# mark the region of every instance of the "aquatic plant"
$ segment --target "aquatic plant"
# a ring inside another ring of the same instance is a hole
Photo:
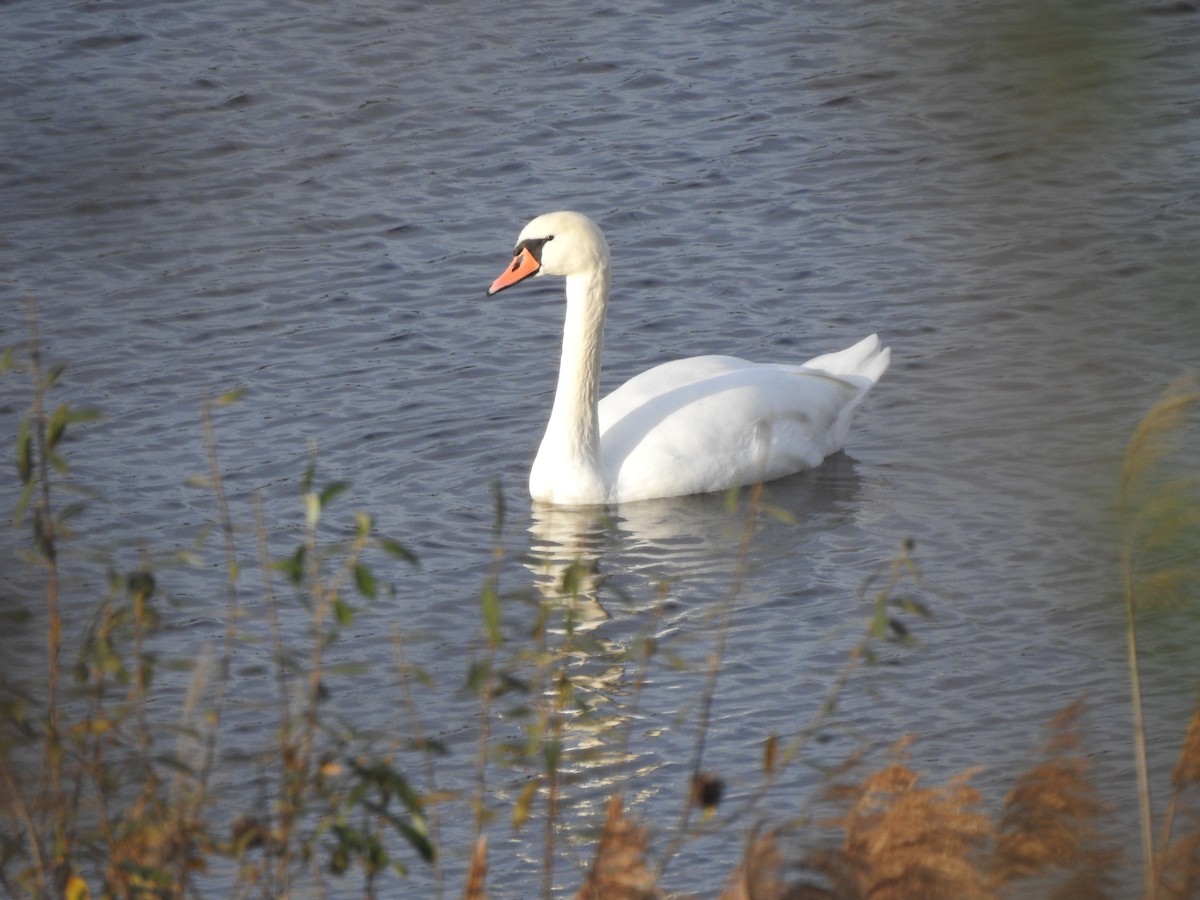
[[[65,617],[61,571],[82,505],[67,501],[65,437],[100,417],[95,410],[51,403],[65,369],[43,363],[32,304],[27,345],[4,354],[0,372],[28,376],[29,406],[17,429],[15,522],[25,536],[23,558],[39,575],[40,606],[0,612],[46,635],[38,672],[0,671],[0,888],[13,897],[198,897],[214,878],[230,896],[283,896],[357,876],[362,896],[378,896],[414,865],[431,866],[436,897],[446,895],[438,821],[457,807],[474,822],[463,897],[487,897],[489,834],[507,811],[507,827],[541,827],[541,895],[552,896],[576,769],[594,749],[572,746],[570,735],[587,726],[618,756],[630,747],[630,718],[606,718],[599,698],[605,683],[578,660],[612,662],[635,709],[643,686],[668,654],[655,638],[662,604],[651,603],[644,629],[627,647],[605,645],[587,616],[597,572],[585,557],[550,566],[548,588],[535,596],[502,588],[504,496],[495,492],[496,551],[480,592],[479,640],[464,676],[478,703],[476,778],[468,797],[439,787],[439,758],[447,751],[425,728],[421,689],[428,677],[408,662],[404,630],[394,629],[395,680],[401,701],[391,737],[360,735],[330,712],[328,699],[353,675],[331,665],[328,653],[348,625],[396,587],[380,581],[371,557],[416,564],[410,548],[377,534],[370,515],[355,512],[333,542],[321,530],[347,484],[319,485],[315,460],[299,480],[303,535],[290,554],[273,555],[261,496],[253,495],[253,527],[234,523],[220,462],[217,420],[237,391],[207,401],[199,411],[208,471],[195,482],[212,496],[225,609],[222,635],[197,661],[178,709],[166,714],[153,703],[156,672],[181,662],[163,657],[159,637],[168,623],[161,564],[146,550],[134,566],[113,569],[86,622]],[[1128,863],[1089,770],[1083,702],[1076,700],[1051,719],[1043,747],[993,812],[967,771],[932,784],[908,762],[912,738],[903,738],[872,768],[868,746],[829,775],[816,797],[787,797],[779,779],[835,717],[843,694],[885,646],[915,648],[913,621],[931,616],[930,594],[910,542],[863,583],[860,635],[812,719],[793,734],[764,737],[758,782],[734,803],[723,799],[725,777],[705,764],[712,706],[741,592],[740,580],[760,516],[785,517],[752,488],[729,495],[744,520],[739,572],[717,607],[711,649],[694,669],[700,694],[689,719],[695,738],[674,822],[644,822],[622,792],[609,797],[577,898],[656,898],[669,895],[670,865],[685,845],[703,835],[729,835],[742,845],[720,894],[721,900],[894,897],[1115,897]],[[1137,628],[1141,610],[1180,603],[1194,594],[1200,509],[1197,481],[1170,464],[1200,393],[1184,384],[1166,393],[1135,428],[1121,468],[1118,493],[1119,552],[1128,639],[1145,897],[1184,898],[1200,892],[1200,703],[1186,729],[1155,841],[1138,663]],[[248,645],[252,614],[268,644],[276,716],[263,730],[255,795],[231,812],[212,783],[222,757],[231,670]],[[534,773],[511,801],[497,801],[490,782],[497,767]],[[517,630],[501,613],[514,600],[534,611]],[[257,558],[254,604],[248,601],[246,556]],[[302,613],[307,616],[304,642],[283,636]],[[520,724],[518,737],[493,732],[500,717]]]
[[[1136,425],[1125,452],[1119,478],[1118,503],[1122,592],[1126,618],[1127,662],[1132,695],[1134,757],[1136,769],[1146,896],[1156,896],[1166,855],[1156,857],[1137,639],[1137,614],[1142,610],[1180,604],[1200,580],[1200,570],[1194,553],[1200,544],[1200,478],[1194,475],[1178,476],[1168,462],[1187,423],[1187,417],[1200,400],[1194,381],[1182,381],[1169,387]],[[1175,794],[1164,822],[1163,844],[1167,843],[1180,791],[1189,778],[1176,779]],[[1192,772],[1187,762],[1190,745],[1185,743],[1182,771]]]
[[[256,534],[279,694],[277,731],[260,761],[264,801],[231,822],[221,814],[209,782],[217,762],[227,687],[244,616],[239,555],[217,453],[212,410],[238,399],[233,391],[201,409],[209,471],[202,482],[214,497],[224,556],[225,629],[218,651],[193,662],[191,682],[175,723],[148,712],[155,671],[163,662],[147,649],[162,620],[156,576],[145,553],[142,564],[127,573],[110,573],[109,588],[79,636],[77,662],[68,668],[63,662],[67,625],[61,614],[59,566],[79,504],[58,505],[59,480],[70,472],[60,447],[69,427],[96,420],[98,413],[61,404],[50,411],[49,397],[66,367],[44,367],[31,303],[27,354],[6,353],[2,370],[28,369],[32,403],[17,432],[17,473],[22,487],[14,519],[29,530],[26,560],[42,570],[45,605],[27,616],[46,629],[44,666],[19,681],[0,671],[0,883],[9,895],[85,897],[93,883],[106,895],[178,897],[195,892],[195,879],[216,856],[236,861],[235,894],[286,895],[303,872],[320,883],[322,866],[334,875],[354,869],[362,872],[365,896],[374,896],[382,872],[406,870],[390,853],[384,834],[395,834],[426,863],[435,855],[421,798],[393,762],[394,752],[375,753],[357,736],[340,729],[321,710],[331,688],[323,654],[355,616],[354,594],[368,603],[380,588],[363,555],[370,548],[412,564],[416,558],[402,543],[375,535],[369,515],[358,513],[350,540],[327,546],[318,541],[318,525],[327,506],[346,489],[341,482],[317,489],[312,466],[302,481],[306,536],[292,554],[278,561],[269,560],[259,502]],[[307,657],[285,650],[274,580],[281,573],[310,615]],[[67,673],[74,676],[69,690],[60,683]],[[46,691],[36,691],[41,674]]]

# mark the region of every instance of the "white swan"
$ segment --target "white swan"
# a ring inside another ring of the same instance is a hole
[[[529,477],[532,499],[558,505],[610,504],[714,491],[784,476],[815,465],[842,447],[854,409],[888,367],[890,354],[874,334],[842,352],[819,356],[801,365],[758,364],[727,356],[702,356],[665,363],[634,377],[600,401],[597,394],[610,279],[610,252],[600,227],[580,213],[563,211],[541,215],[529,223],[519,235],[512,262],[487,290],[488,297],[529,277],[547,274],[566,277],[567,308],[558,384],[549,422]]]

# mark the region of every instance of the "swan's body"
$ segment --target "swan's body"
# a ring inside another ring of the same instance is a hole
[[[661,364],[631,379],[600,401],[597,392],[610,277],[610,255],[604,236],[592,221],[579,213],[557,212],[537,217],[520,234],[512,265],[490,286],[489,296],[532,275],[552,274],[566,276],[567,309],[558,385],[548,426],[530,474],[530,493],[535,500],[562,505],[608,504],[714,491],[784,476],[814,466],[842,447],[855,408],[888,367],[890,355],[874,334],[842,352],[821,356],[802,364],[758,364],[727,356],[694,357]]]

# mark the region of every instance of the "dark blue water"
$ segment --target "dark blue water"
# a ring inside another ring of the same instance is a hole
[[[99,489],[64,565],[78,615],[102,595],[105,567],[129,568],[149,552],[172,601],[163,652],[192,658],[223,634],[224,595],[215,540],[198,550],[199,568],[172,563],[216,517],[211,493],[188,482],[206,471],[200,404],[234,386],[247,396],[216,414],[217,444],[248,573],[255,555],[251,494],[262,492],[273,552],[287,553],[304,535],[299,482],[315,449],[320,478],[354,484],[328,516],[333,537],[363,508],[422,557],[419,572],[375,560],[398,594],[363,611],[332,655],[367,672],[339,685],[337,712],[362,731],[401,732],[391,632],[403,630],[407,657],[430,673],[422,714],[452,751],[439,764],[440,786],[465,792],[442,810],[447,883],[458,892],[468,848],[477,704],[459,689],[481,633],[477,594],[492,564],[494,481],[507,501],[501,579],[512,634],[528,631],[542,579],[519,559],[533,547],[588,553],[603,576],[581,613],[610,650],[655,632],[662,646],[634,703],[633,671],[600,654],[577,662],[631,742],[625,763],[582,768],[569,804],[576,827],[618,785],[664,842],[682,800],[705,658],[730,605],[729,638],[704,767],[722,773],[735,800],[756,784],[763,738],[795,732],[818,711],[866,617],[859,586],[913,538],[936,618],[915,625],[921,645],[854,679],[814,763],[915,733],[912,761],[933,780],[970,766],[993,804],[1039,745],[1044,721],[1085,692],[1090,759],[1126,834],[1133,811],[1127,680],[1111,518],[1117,466],[1131,427],[1168,382],[1200,367],[1200,97],[1200,16],[1190,4],[708,3],[581,7],[562,4],[127,3],[12,3],[0,15],[0,341],[24,341],[26,298],[34,298],[46,356],[70,364],[58,398],[106,412],[69,446],[73,483]],[[532,515],[523,484],[550,405],[561,320],[560,287],[548,279],[489,301],[482,297],[526,219],[553,208],[579,208],[604,226],[614,250],[614,294],[606,340],[605,388],[659,361],[703,352],[797,361],[878,331],[893,348],[893,367],[859,415],[844,456],[767,493],[793,520],[763,519],[743,559],[744,516],[717,498],[691,498],[618,510],[612,523]],[[1150,622],[1147,684],[1156,773],[1168,773],[1193,697],[1195,616]],[[525,773],[493,772],[490,886],[493,896],[524,896],[539,883],[541,836],[506,824]],[[251,752],[262,740],[269,650],[249,644],[234,669],[231,752]],[[665,880],[672,889],[714,894],[738,855],[728,831],[689,843]],[[564,834],[557,879],[565,896],[578,887],[591,845],[576,829]],[[799,813],[819,779],[803,766],[788,775],[770,811],[778,819]],[[0,445],[11,448],[28,390],[12,373],[5,378]],[[254,773],[229,765],[219,786],[233,798],[254,796]],[[251,622],[264,613],[254,574],[244,575]],[[186,690],[186,676],[161,676],[163,705]],[[431,876],[416,862],[405,889],[427,896]],[[283,626],[302,643],[306,614],[290,606]],[[33,576],[14,568],[5,591],[22,596]],[[579,724],[574,746],[605,739]]]

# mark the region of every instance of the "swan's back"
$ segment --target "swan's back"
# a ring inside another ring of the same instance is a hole
[[[874,334],[845,350],[813,359],[801,365],[759,364],[724,356],[697,357],[665,363],[635,377],[599,402],[601,461],[615,502],[712,491],[778,477],[818,465],[826,456],[841,449],[855,408],[887,368],[891,355]]]

